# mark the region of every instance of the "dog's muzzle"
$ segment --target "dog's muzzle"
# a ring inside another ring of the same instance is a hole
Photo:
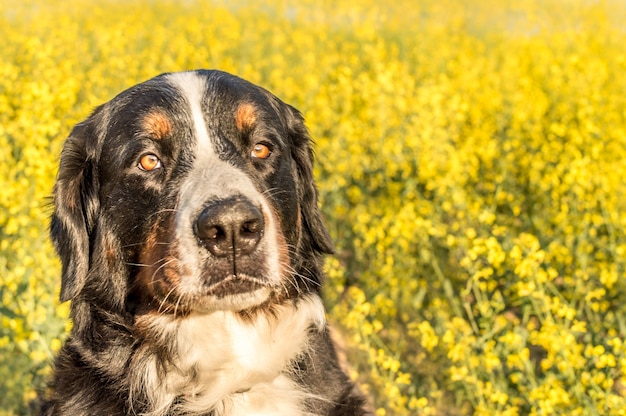
[[[209,273],[206,275],[205,286],[208,290],[207,294],[219,297],[251,292],[271,284],[264,270],[264,252],[261,247],[266,224],[261,208],[257,207],[249,200],[241,196],[211,201],[197,216],[193,224],[193,231],[201,247],[206,250],[208,256],[207,265]]]

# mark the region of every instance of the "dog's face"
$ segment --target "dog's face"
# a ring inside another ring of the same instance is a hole
[[[305,258],[333,250],[320,218],[312,175],[310,139],[299,113],[266,91],[237,77],[216,71],[195,71],[160,76],[127,90],[96,110],[87,120],[75,127],[64,148],[55,193],[51,235],[63,264],[61,299],[88,298],[109,308],[141,313],[152,310],[181,313],[226,310],[242,311],[257,307],[276,297],[287,298],[303,292],[317,290],[319,273],[307,273],[317,260]]]

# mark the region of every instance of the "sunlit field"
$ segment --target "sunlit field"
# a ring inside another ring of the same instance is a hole
[[[357,379],[381,415],[626,415],[626,5],[624,1],[369,0],[356,2],[307,0],[229,1],[177,1],[0,0],[0,353],[0,416],[28,414],[50,373],[50,363],[65,337],[68,305],[58,303],[60,267],[47,236],[51,192],[61,147],[72,126],[121,90],[163,72],[213,67],[237,74],[268,89],[303,112],[316,142],[316,174],[326,221],[338,252],[328,259],[325,298],[330,320],[342,336],[352,378]]]

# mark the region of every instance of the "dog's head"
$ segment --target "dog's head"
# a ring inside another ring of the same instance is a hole
[[[109,102],[97,108],[87,120],[75,126],[63,149],[55,191],[51,235],[62,262],[61,301],[82,298],[115,309],[151,308],[174,312],[226,310],[240,311],[260,306],[275,297],[287,298],[305,292],[319,290],[319,255],[333,251],[317,207],[317,193],[312,177],[312,153],[309,136],[300,113],[265,90],[234,76],[219,71],[194,71],[161,75],[123,92]]]

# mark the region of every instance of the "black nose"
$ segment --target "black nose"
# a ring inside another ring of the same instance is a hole
[[[234,253],[235,256],[249,254],[254,251],[263,235],[264,227],[264,219],[261,211],[248,200],[241,198],[234,198],[214,202],[204,208],[195,221],[194,226],[194,232],[204,245],[214,256],[224,257]]]

